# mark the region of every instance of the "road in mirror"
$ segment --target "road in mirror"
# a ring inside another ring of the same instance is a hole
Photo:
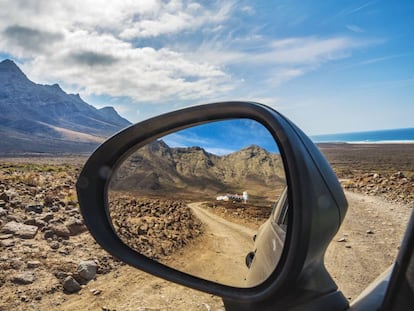
[[[287,217],[280,216],[284,213],[279,200],[286,186],[285,174],[281,157],[274,139],[264,126],[255,121],[244,119],[211,122],[179,131],[150,142],[129,155],[112,175],[108,189],[108,208],[115,231],[124,242],[139,253],[173,268],[204,279],[237,287],[249,287],[260,284],[274,271],[283,248]]]

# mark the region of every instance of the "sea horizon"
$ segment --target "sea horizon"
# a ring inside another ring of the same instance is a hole
[[[310,137],[314,143],[341,143],[364,144],[409,144],[414,143],[414,128],[405,128],[401,129],[392,129],[369,131],[355,132],[343,133],[320,135],[311,135]]]

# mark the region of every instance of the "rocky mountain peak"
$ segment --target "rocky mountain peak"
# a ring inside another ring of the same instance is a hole
[[[50,87],[55,90],[60,92],[64,92],[60,86],[60,85],[56,83],[50,86]]]
[[[20,77],[26,79],[27,79],[26,75],[20,69],[12,60],[6,59],[0,62],[0,75],[5,75],[9,76]]]
[[[257,153],[266,152],[266,150],[265,150],[261,147],[257,145],[253,145],[255,144],[249,146],[245,148],[244,147],[241,151],[240,149],[241,152],[245,151],[246,152],[250,152]]]
[[[107,107],[100,108],[99,110],[106,113],[116,113],[115,109],[114,108],[110,106],[105,106]]]
[[[11,60],[10,59],[6,59],[0,62],[0,69],[4,69],[15,70],[20,71],[20,70],[16,64]]]
[[[0,62],[0,137],[0,153],[39,152],[51,152],[55,153],[68,152],[88,152],[92,150],[108,136],[129,125],[129,121],[123,118],[110,106],[99,110],[82,100],[79,95],[67,94],[58,84],[48,85],[37,84],[29,80],[16,64],[11,60],[7,59]]]

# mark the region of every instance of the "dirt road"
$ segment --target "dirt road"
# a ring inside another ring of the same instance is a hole
[[[395,256],[411,210],[402,206],[389,203],[379,198],[352,193],[346,193],[349,203],[349,210],[343,225],[327,251],[326,260],[328,269],[345,295],[352,299],[385,269],[391,264]],[[87,284],[78,294],[68,295],[57,292],[46,296],[39,302],[32,306],[24,305],[24,310],[154,310],[224,310],[220,298],[185,288],[156,278],[127,266],[123,266],[108,274],[100,276],[94,281]],[[252,230],[227,222],[201,208],[197,202],[191,205],[194,212],[205,224],[206,229],[202,243],[195,244],[181,253],[182,259],[177,267],[200,273],[207,273],[209,278],[219,278],[223,282],[241,282],[240,275],[245,267],[239,260],[251,248],[241,249],[243,244],[251,243]],[[94,288],[101,292],[97,295],[91,292]],[[234,258],[229,255],[233,249]],[[224,261],[217,261],[220,257]]]
[[[379,197],[369,196],[351,192],[345,192],[349,206],[345,219],[338,233],[329,246],[325,258],[326,266],[342,292],[351,300],[355,298],[371,282],[392,264],[398,251],[411,211],[407,206],[391,203]]]
[[[245,255],[253,249],[253,242],[252,238],[256,231],[228,221],[216,215],[209,212],[205,209],[201,208],[201,203],[191,203],[189,205],[196,217],[200,219],[204,226],[204,234],[200,241],[193,246],[184,250],[184,253],[180,253],[178,257],[185,262],[181,265],[185,271],[203,278],[211,280],[228,285],[243,287],[245,283],[244,279],[247,273],[247,268],[245,264]]]

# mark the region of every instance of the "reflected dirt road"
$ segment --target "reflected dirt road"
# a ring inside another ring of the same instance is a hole
[[[253,248],[253,242],[252,238],[256,231],[238,224],[230,222],[212,213],[205,209],[201,208],[202,203],[198,202],[188,204],[196,217],[203,223],[204,234],[192,245],[186,247],[172,256],[176,262],[169,262],[168,264],[186,272],[206,279],[229,285],[240,287],[245,287],[245,277],[247,273],[247,268],[245,264],[245,257]]]

